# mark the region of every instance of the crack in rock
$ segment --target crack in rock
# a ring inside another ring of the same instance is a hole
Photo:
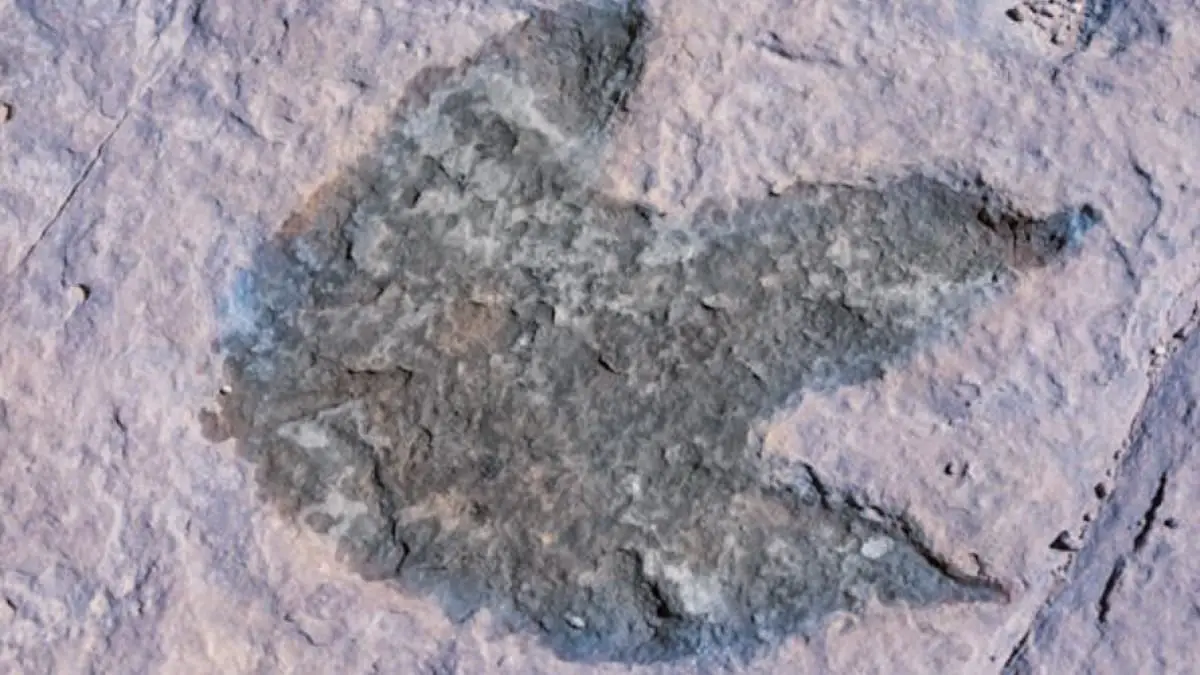
[[[456,70],[421,77],[373,152],[316,195],[264,246],[219,307],[229,385],[203,423],[211,438],[236,437],[240,451],[256,465],[261,494],[285,513],[334,539],[362,574],[437,600],[452,620],[464,621],[482,609],[513,630],[533,631],[562,659],[586,661],[653,662],[717,653],[747,658],[791,635],[808,635],[830,612],[855,609],[870,597],[916,605],[1003,599],[997,583],[955,573],[929,553],[915,524],[836,498],[819,481],[786,481],[763,466],[761,437],[771,416],[802,393],[870,380],[932,339],[953,334],[975,306],[1012,286],[1017,268],[1048,263],[1070,250],[1099,216],[1088,206],[1041,219],[1020,214],[979,184],[948,186],[917,175],[882,186],[803,185],[767,200],[708,205],[688,217],[661,217],[637,204],[618,203],[590,189],[608,128],[639,79],[647,25],[639,12],[581,6],[537,15]]]

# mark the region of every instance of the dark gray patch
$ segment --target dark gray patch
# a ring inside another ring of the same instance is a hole
[[[1086,208],[1041,221],[1015,213],[978,185],[950,187],[918,176],[875,188],[807,184],[765,201],[706,207],[686,221],[660,218],[637,205],[614,203],[588,188],[606,126],[639,78],[645,21],[634,11],[581,8],[540,15],[440,82],[425,77],[373,154],[317,194],[256,256],[220,309],[227,329],[222,342],[232,391],[221,398],[222,418],[205,425],[238,438],[240,450],[257,465],[261,492],[286,513],[333,537],[364,574],[437,599],[454,621],[485,609],[515,629],[535,631],[564,660],[650,662],[717,653],[744,658],[793,634],[806,634],[833,610],[857,608],[871,593],[887,601],[919,604],[1000,599],[996,584],[955,574],[928,552],[912,524],[837,496],[813,477],[788,482],[762,465],[761,424],[801,390],[836,387],[876,377],[930,339],[952,333],[972,307],[1010,285],[1014,266],[1043,264],[1062,255],[1097,216]]]
[[[1077,44],[1078,51],[1087,50],[1093,43],[1102,40],[1107,43],[1104,48],[1109,55],[1115,55],[1126,50],[1135,43],[1142,40],[1149,40],[1160,45],[1166,44],[1170,36],[1168,25],[1151,0],[1086,0],[1084,18]]]

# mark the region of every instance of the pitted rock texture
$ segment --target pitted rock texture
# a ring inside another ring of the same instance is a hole
[[[1099,50],[1111,56],[1127,50],[1137,41],[1148,39],[1162,43],[1169,39],[1170,27],[1160,16],[1154,3],[1147,0],[1023,0],[1007,10],[1006,15],[1012,22],[1033,24],[1053,44],[1067,49],[1069,54],[1087,51],[1096,41],[1102,45]]]
[[[230,433],[257,467],[261,491],[282,510],[335,539],[363,573],[438,599],[455,621],[485,609],[516,629],[536,631],[561,658],[575,660],[654,662],[719,651],[747,657],[789,635],[808,633],[830,612],[858,607],[868,596],[914,604],[1001,599],[996,583],[957,574],[927,550],[915,525],[832,494],[818,479],[783,482],[760,460],[763,424],[805,390],[828,389],[880,376],[930,340],[951,337],[973,308],[1016,283],[1015,269],[1054,262],[1099,218],[1088,206],[1037,219],[1015,211],[980,184],[946,185],[917,175],[878,186],[802,185],[762,201],[707,205],[694,215],[668,216],[606,198],[589,185],[608,126],[638,79],[646,22],[635,11],[582,8],[541,14],[458,70],[420,83],[373,153],[312,199],[259,254],[221,306],[229,384],[220,415],[206,418],[213,438]]]

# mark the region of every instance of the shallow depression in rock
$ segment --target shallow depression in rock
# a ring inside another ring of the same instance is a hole
[[[615,203],[589,185],[606,135],[641,74],[646,20],[634,10],[581,7],[539,14],[456,70],[423,77],[373,151],[300,208],[218,303],[225,329],[221,344],[232,386],[209,430],[236,436],[240,451],[257,465],[261,493],[286,514],[335,539],[362,573],[435,598],[455,621],[485,609],[514,629],[534,631],[564,659],[647,662],[714,653],[749,656],[875,594],[886,601],[919,604],[998,599],[995,584],[953,574],[924,548],[913,526],[899,518],[873,518],[812,480],[788,484],[772,478],[761,460],[761,430],[775,412],[806,390],[843,386],[876,377],[931,340],[953,334],[975,308],[1012,285],[1014,267],[1046,263],[1070,249],[1098,216],[1086,206],[1041,220],[1018,214],[978,185],[950,186],[917,176],[874,188],[809,184],[761,201],[707,206],[691,216],[659,216],[636,204]]]

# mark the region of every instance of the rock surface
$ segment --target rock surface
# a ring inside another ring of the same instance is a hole
[[[1200,608],[1189,504],[1200,385],[1196,176],[1200,138],[1200,8],[1189,2],[994,3],[648,2],[636,11],[579,3],[17,2],[0,5],[0,505],[0,670],[7,672],[709,672],[1188,672]]]

